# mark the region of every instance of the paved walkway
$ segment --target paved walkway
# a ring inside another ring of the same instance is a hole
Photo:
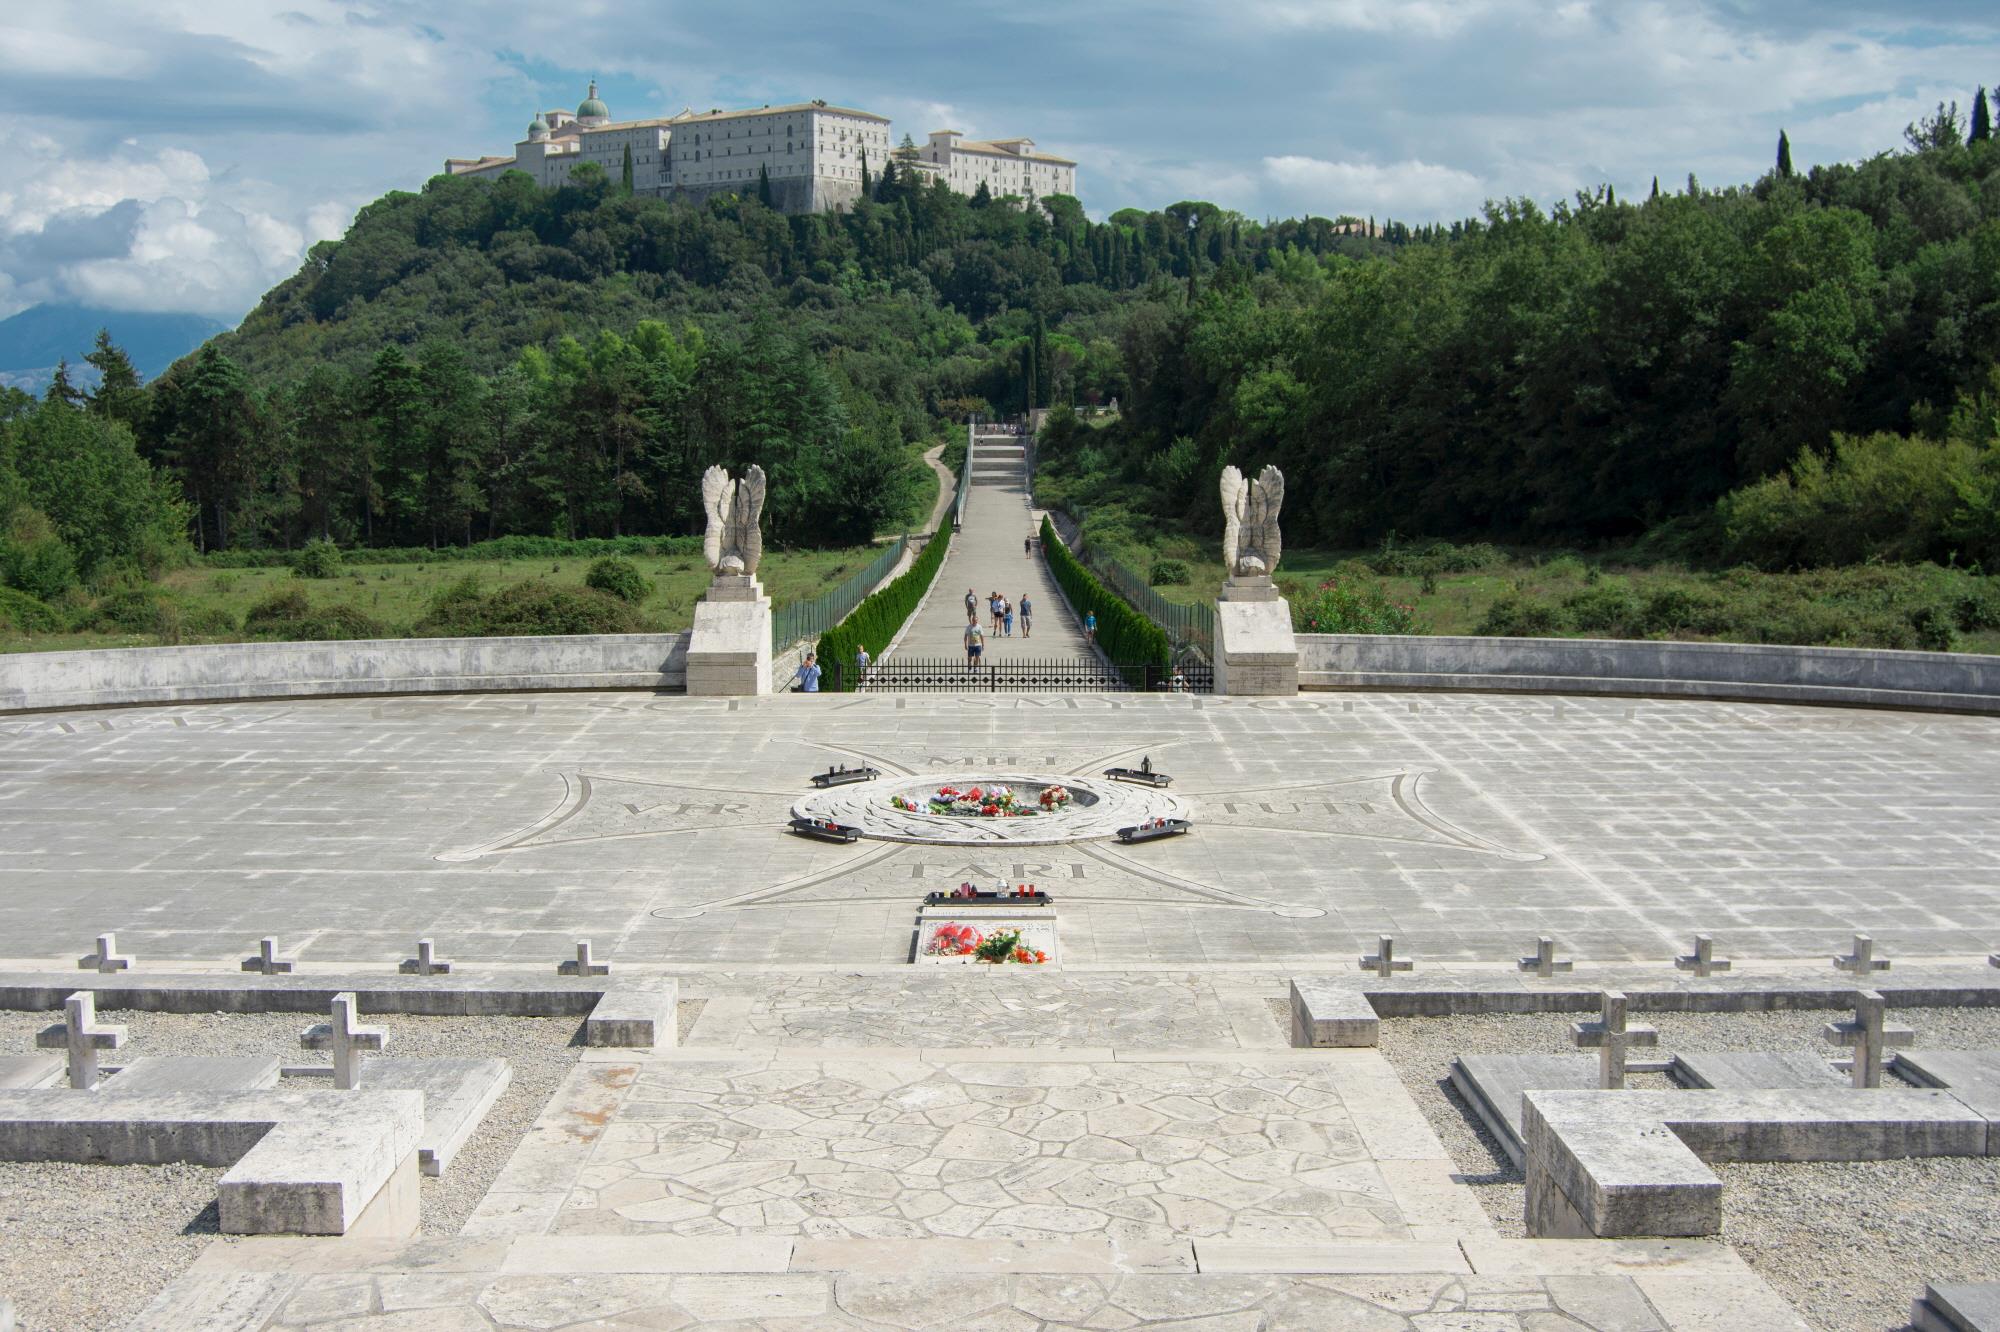
[[[984,658],[989,661],[1052,660],[1072,661],[1089,656],[1080,628],[1069,615],[1038,551],[1032,559],[1023,554],[1022,541],[1037,531],[1026,487],[1024,451],[1019,440],[987,437],[975,447],[972,488],[962,528],[956,536],[929,601],[917,613],[892,659],[962,659],[965,622],[963,599],[969,587],[977,598],[982,629],[988,630]],[[1026,596],[1034,607],[1032,634],[1024,633],[1018,619],[1013,637],[992,635],[985,602],[995,590],[1017,605]]]

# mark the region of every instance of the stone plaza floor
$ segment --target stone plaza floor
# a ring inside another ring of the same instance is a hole
[[[144,962],[238,957],[266,934],[307,963],[393,961],[421,934],[464,962],[551,962],[584,936],[613,960],[796,968],[907,961],[915,900],[965,879],[1032,881],[1057,895],[1066,965],[1261,963],[1347,957],[1390,932],[1404,957],[1503,963],[1544,933],[1583,960],[1668,959],[1701,930],[1736,958],[1816,958],[1869,931],[1886,957],[1982,956],[2000,941],[2000,719],[1745,704],[1459,695],[1330,694],[1275,701],[1095,695],[782,697],[734,702],[605,693],[251,703],[0,718],[0,956],[15,960],[74,958],[107,929]],[[1194,835],[1135,848],[1102,841],[1010,849],[803,841],[780,830],[808,775],[837,763],[871,763],[894,776],[982,767],[1086,775],[1145,755],[1176,777],[1173,791],[1194,805]]]

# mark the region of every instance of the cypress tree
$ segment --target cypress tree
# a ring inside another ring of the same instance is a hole
[[[621,174],[621,182],[622,192],[627,196],[631,196],[634,192],[634,168],[631,147],[629,143],[624,147]]]
[[[1657,200],[1660,196],[1659,178],[1656,173],[1652,179],[1651,194],[1650,192],[1649,201]]]
[[[1992,136],[1991,115],[1987,90],[1983,86],[1978,89],[1972,108],[1970,132],[1967,145],[1988,141]]]
[[[872,193],[871,188],[870,174],[868,169],[865,148],[860,153],[860,193],[862,198],[870,198]]]
[[[760,165],[759,172],[758,197],[761,204],[766,207],[774,207],[773,198],[767,165]]]
[[[1617,201],[1615,194],[1615,188],[1611,185],[1607,183],[1605,194],[1605,203],[1607,207],[1615,206]]]
[[[1024,396],[1025,410],[1031,413],[1034,408],[1038,390],[1033,342],[1031,341],[1023,345],[1024,370]]]
[[[1776,170],[1780,177],[1789,178],[1794,174],[1790,144],[1786,132],[1781,128],[1777,146]]]

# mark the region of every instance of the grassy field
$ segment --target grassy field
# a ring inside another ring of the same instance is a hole
[[[1932,566],[1869,566],[1798,573],[1762,573],[1746,569],[1706,572],[1675,566],[1641,566],[1568,554],[1539,557],[1478,547],[1458,547],[1428,558],[1415,553],[1286,548],[1278,578],[1310,587],[1334,577],[1380,587],[1390,601],[1411,606],[1426,632],[1439,635],[1516,634],[1527,636],[1638,638],[1821,644],[2000,653],[2000,579]],[[1203,558],[1184,541],[1172,541],[1158,555],[1178,560],[1188,569],[1188,584],[1155,586],[1162,596],[1181,603],[1214,599],[1226,574],[1219,557]],[[1152,551],[1122,551],[1123,562],[1144,576],[1151,571]],[[1425,564],[1444,565],[1489,560],[1477,569],[1418,568]]]
[[[395,633],[406,633],[436,593],[470,574],[488,591],[537,578],[570,588],[581,586],[593,559],[580,557],[369,565],[361,553],[351,555],[338,576],[326,579],[300,579],[288,568],[221,569],[196,567],[165,574],[158,585],[191,614],[218,610],[240,625],[246,611],[275,592],[298,589],[316,604],[345,604],[387,624]],[[879,547],[790,552],[767,551],[758,572],[776,606],[815,597],[864,567],[880,553]],[[709,574],[700,555],[630,557],[654,588],[639,610],[660,631],[681,631],[692,625],[693,605],[708,585]],[[163,639],[157,634],[91,632],[29,634],[11,632],[0,638],[0,652],[158,645]],[[181,641],[239,641],[242,634],[192,635]]]

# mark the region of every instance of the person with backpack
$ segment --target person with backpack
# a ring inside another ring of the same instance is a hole
[[[1023,594],[1020,600],[1018,608],[1023,639],[1031,637],[1032,602],[1029,594]]]

